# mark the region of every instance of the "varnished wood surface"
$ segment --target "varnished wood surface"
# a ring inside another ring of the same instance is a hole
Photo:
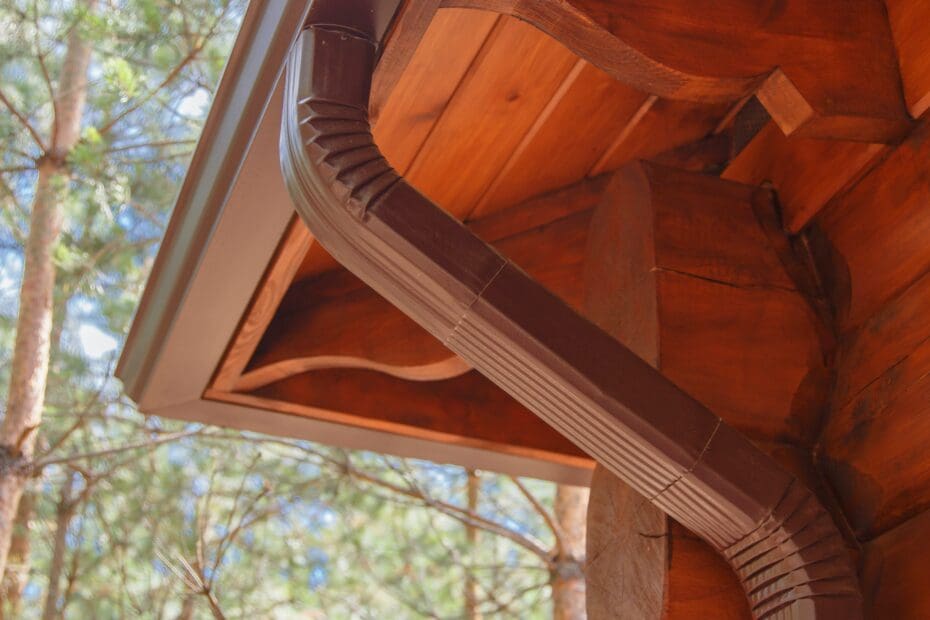
[[[710,101],[735,101],[757,89],[759,98],[786,134],[891,142],[905,133],[908,120],[901,91],[895,50],[883,3],[878,0],[857,0],[838,6],[830,2],[773,4],[754,2],[692,2],[680,0],[610,3],[599,0],[583,0],[522,2],[518,0],[446,0],[445,5],[490,9],[520,17],[561,40],[578,53],[617,78],[648,93],[675,99]]]
[[[915,118],[922,116],[930,106],[930,40],[927,36],[926,25],[930,20],[930,4],[919,0],[886,0],[887,10],[895,44],[897,48],[905,98],[911,115]]]
[[[628,166],[613,182],[606,197],[620,205],[613,220],[594,223],[598,235],[622,235],[616,242],[627,249],[622,260],[605,263],[600,279],[602,286],[616,288],[619,299],[613,312],[629,317],[651,313],[651,319],[637,318],[636,326],[652,325],[661,348],[656,355],[663,372],[729,422],[752,437],[810,444],[815,437],[830,380],[818,335],[817,320],[806,300],[798,293],[757,220],[752,206],[755,190],[751,187],[653,165]],[[625,335],[632,342],[653,338],[641,327]]]
[[[930,248],[926,241],[930,232],[930,213],[926,208],[927,197],[930,192],[930,175],[927,171],[927,160],[930,155],[930,122],[925,121],[879,165],[874,168],[849,191],[835,199],[818,219],[817,225],[824,235],[827,249],[835,258],[833,294],[841,329],[846,330],[854,328],[876,312],[882,305],[917,279],[930,265]]]
[[[585,309],[592,318],[733,424],[763,442],[763,448],[822,497],[830,495],[813,469],[808,446],[815,438],[830,385],[810,311],[759,222],[753,204],[759,192],[756,188],[648,164],[631,165],[615,174],[592,220],[586,274]],[[731,568],[708,545],[673,521],[658,528],[668,554],[664,574],[661,618],[751,618],[745,596]],[[639,562],[652,572],[651,555],[634,560],[597,559],[590,569],[611,572],[596,579],[612,579],[617,589],[596,588],[589,593],[589,604],[598,611],[629,597],[645,605],[653,594],[627,573]],[[649,514],[648,507],[638,507],[628,520],[607,528],[594,523],[592,548],[621,550],[615,545],[631,547],[626,534]],[[619,497],[630,503],[609,480],[599,483],[595,474],[591,502],[607,502]],[[642,553],[655,552],[645,541],[635,546]]]
[[[720,177],[753,185],[766,182],[771,184],[777,192],[785,226],[792,233],[799,233],[815,215],[836,195],[853,184],[887,151],[887,147],[878,143],[809,139],[794,137],[786,137],[774,123],[769,123],[728,166]]]
[[[498,390],[488,390],[488,382],[476,382],[476,373],[470,373],[446,382],[448,389],[437,394],[436,388],[417,382],[389,383],[382,389],[378,382],[385,381],[380,373],[358,370],[329,370],[322,373],[305,375],[313,380],[288,380],[263,389],[256,394],[234,393],[210,389],[204,394],[205,398],[296,415],[356,428],[380,431],[421,440],[472,447],[585,469],[593,468],[593,461],[551,428]],[[360,373],[373,388],[362,395],[358,389]],[[304,401],[308,391],[319,391],[320,397]],[[319,405],[300,404],[313,400]],[[448,407],[444,398],[452,399]]]
[[[930,249],[926,241],[930,232],[927,121],[923,120],[906,139],[850,188],[831,200],[809,227],[836,308],[840,335],[832,407],[821,439],[820,462],[856,537],[866,543],[866,575],[879,589],[881,603],[896,611],[890,617],[917,617],[924,601],[906,582],[914,574],[898,551],[883,550],[884,545],[903,545],[904,532],[917,533],[912,525],[930,509],[930,463],[926,448],[930,439],[930,329],[926,318],[930,312]],[[891,576],[880,575],[878,557],[901,563],[902,589],[897,591],[895,568],[889,568]],[[908,602],[893,603],[891,592],[898,592]],[[914,63],[926,62],[918,57],[910,57]],[[903,47],[901,54],[915,53]]]
[[[290,224],[265,274],[256,294],[241,320],[235,336],[226,353],[212,383],[212,387],[219,390],[232,390],[248,364],[283,298],[291,285],[294,276],[313,242],[313,237],[300,220],[295,217]]]
[[[672,165],[713,171],[717,163],[729,163],[722,176],[751,185],[768,184],[775,190],[787,233],[815,246],[840,321],[833,404],[824,420],[825,392],[832,381],[811,325],[816,319],[777,266],[746,264],[754,246],[767,243],[747,222],[734,237],[746,246],[719,247],[719,221],[704,219],[714,211],[713,190],[690,189],[708,195],[705,207],[680,220],[664,220],[656,247],[666,264],[656,269],[651,285],[671,310],[654,314],[659,341],[678,344],[665,350],[667,373],[754,437],[810,445],[825,421],[819,449],[826,479],[859,541],[880,541],[930,509],[930,470],[922,453],[930,438],[926,416],[930,401],[927,314],[930,297],[925,223],[926,129],[919,127],[901,147],[879,145],[870,134],[849,141],[784,136],[776,122],[769,123],[734,160],[699,145],[727,145],[725,118],[732,105],[671,101],[614,81],[526,24],[472,9],[441,8],[423,33],[421,20],[398,54],[407,64],[398,82],[374,107],[378,117],[375,136],[394,164],[487,239],[515,238],[500,247],[578,308],[582,303],[581,270],[582,216],[571,225],[571,214],[589,210],[603,191],[602,181],[582,182],[588,197],[574,201],[549,192],[642,157],[657,157]],[[359,334],[339,324],[340,304],[351,302],[358,291],[313,286],[291,292],[303,300],[307,330],[302,344],[280,359],[307,349],[324,356],[338,353],[330,344],[365,338],[404,363],[441,362],[443,348],[423,340],[423,334],[390,327],[390,310],[368,299],[374,321],[407,345],[393,350],[386,334]],[[927,106],[929,56],[919,25],[924,6],[911,0],[893,0],[888,5],[908,106],[917,115]],[[314,243],[293,278],[304,285],[330,276],[337,264]],[[309,397],[293,376],[285,393],[261,396],[266,406],[300,408],[307,416],[317,409],[285,400]],[[329,308],[330,328],[314,333],[311,307]],[[708,245],[711,260],[700,260],[678,250],[697,240]],[[409,432],[422,421],[399,417],[381,423]],[[448,431],[439,415],[422,422],[436,438]],[[402,378],[384,376],[389,393],[406,394]],[[784,403],[792,393],[798,397],[772,410],[765,403]],[[516,210],[514,202],[542,194]],[[742,352],[730,339],[740,333]],[[349,397],[321,404],[351,403]],[[412,56],[409,42],[421,39]]]
[[[930,552],[930,512],[924,512],[890,532],[877,538],[866,545],[863,551],[862,581],[870,616],[875,619],[886,618],[898,620],[923,620],[930,617],[930,596],[927,578],[927,557]]]

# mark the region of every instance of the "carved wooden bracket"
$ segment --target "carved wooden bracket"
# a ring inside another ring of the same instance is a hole
[[[640,0],[613,2],[606,0],[445,0],[441,6],[485,9],[513,15],[545,31],[575,52],[621,81],[660,97],[700,101],[734,101],[755,92],[785,134],[879,142],[892,141],[903,136],[909,124],[891,32],[884,4],[879,0],[855,0],[839,3],[829,0]]]
[[[373,143],[367,113],[370,81],[385,21],[376,17],[389,3],[361,0],[316,0],[306,28],[289,59],[281,146],[282,168],[297,209],[317,239],[339,261],[452,350],[668,514],[711,543],[738,572],[756,618],[862,618],[857,578],[838,530],[813,494],[739,433],[610,336],[591,324],[419,193],[393,171]]]

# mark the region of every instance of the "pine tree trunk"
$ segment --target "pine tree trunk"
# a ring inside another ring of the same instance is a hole
[[[472,571],[466,568],[464,600],[465,598],[465,620],[482,620],[482,615],[478,610],[478,598],[477,585]],[[474,470],[467,470],[467,508],[470,513],[476,513],[478,508],[478,501],[480,485],[480,479]],[[478,529],[472,525],[466,525],[466,537],[469,553],[474,557],[478,539]]]
[[[69,37],[55,101],[55,116],[49,150],[38,163],[38,177],[30,219],[30,229],[25,249],[24,268],[6,411],[0,427],[0,575],[5,573],[17,511],[26,484],[44,404],[52,326],[52,304],[55,275],[53,251],[61,230],[61,197],[66,188],[66,159],[78,140],[87,91],[87,75],[92,47],[80,38],[80,28],[74,27]],[[96,0],[88,0],[88,8],[93,8]]]
[[[560,528],[561,548],[556,560],[552,576],[553,616],[556,620],[582,620],[586,619],[585,598],[585,584],[584,571],[586,540],[586,516],[589,494],[588,488],[558,485],[555,501],[555,518]]]
[[[53,620],[58,617],[61,575],[64,569],[65,558],[67,551],[67,531],[74,515],[75,505],[72,494],[73,482],[73,475],[69,475],[62,485],[61,492],[56,512],[56,527],[48,576],[48,586],[43,611],[42,620]]]
[[[31,522],[34,516],[35,500],[34,492],[26,491],[23,495],[19,505],[14,524],[14,530],[8,558],[8,568],[3,578],[0,596],[0,618],[19,618],[19,609],[23,590],[28,580],[31,545]]]

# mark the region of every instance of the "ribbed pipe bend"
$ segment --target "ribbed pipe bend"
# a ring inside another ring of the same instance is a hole
[[[610,336],[591,324],[406,183],[385,161],[373,141],[367,111],[371,77],[385,20],[371,18],[387,4],[378,0],[315,0],[306,29],[289,57],[281,141],[282,169],[296,208],[318,241],[340,262],[470,364],[675,519],[712,544],[737,571],[756,619],[854,619],[863,617],[857,577],[840,532],[815,495],[739,433]]]

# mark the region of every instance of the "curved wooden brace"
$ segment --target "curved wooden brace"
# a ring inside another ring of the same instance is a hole
[[[437,381],[451,379],[462,375],[473,369],[469,364],[457,356],[452,356],[440,361],[418,365],[401,366],[382,363],[367,359],[349,356],[328,355],[290,359],[274,363],[251,370],[243,374],[237,381],[233,389],[239,391],[252,391],[281,380],[310,371],[332,369],[355,369],[376,371],[396,378],[411,381]]]
[[[744,437],[609,335],[588,322],[410,186],[391,169],[374,144],[366,112],[377,43],[384,32],[370,26],[371,0],[316,0],[305,31],[289,59],[281,147],[283,173],[297,209],[315,236],[340,262],[477,369],[660,508],[714,546],[730,562],[745,587],[755,618],[862,618],[862,608],[856,575],[839,531],[814,495]]]
[[[615,78],[645,92],[665,98],[712,102],[734,101],[755,93],[785,134],[879,142],[893,141],[903,136],[909,125],[892,36],[883,3],[879,0],[851,0],[839,4],[831,0],[632,0],[614,3],[604,0],[444,0],[441,6],[489,10],[513,16],[536,26]]]

